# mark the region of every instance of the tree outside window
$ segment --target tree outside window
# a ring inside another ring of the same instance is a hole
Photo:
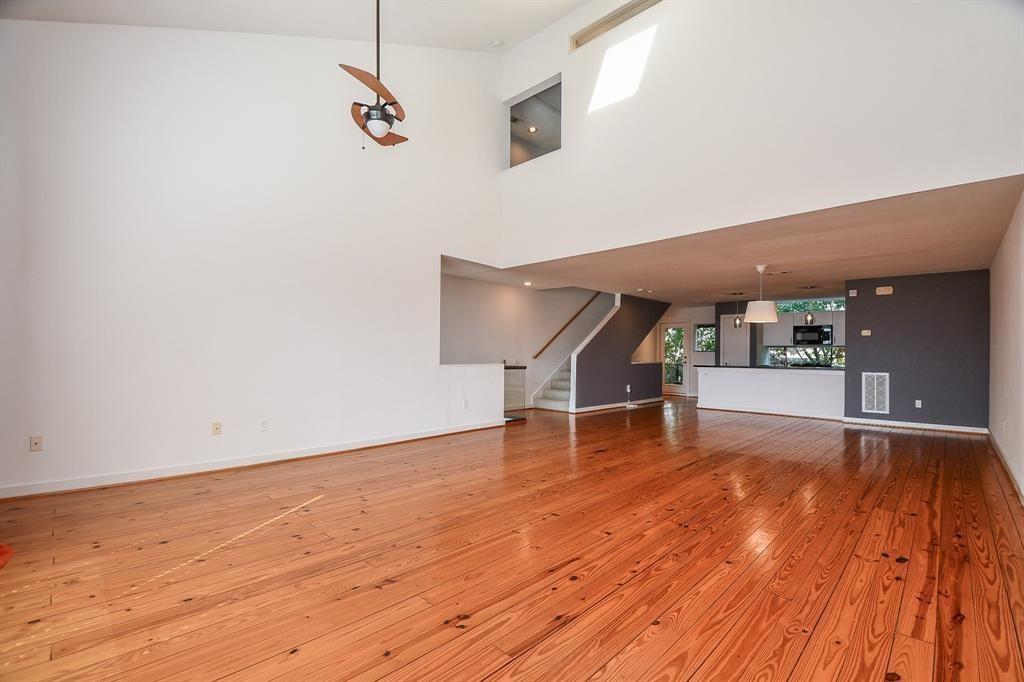
[[[714,324],[697,324],[694,329],[695,343],[694,350],[697,352],[714,352],[716,349],[716,328]]]
[[[838,311],[845,310],[845,298],[831,298],[827,299],[813,299],[782,301],[776,303],[777,312],[782,313],[815,312],[822,311]]]

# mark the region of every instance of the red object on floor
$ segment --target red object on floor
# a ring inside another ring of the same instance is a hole
[[[0,568],[3,568],[8,562],[14,554],[13,547],[5,544],[0,544]]]

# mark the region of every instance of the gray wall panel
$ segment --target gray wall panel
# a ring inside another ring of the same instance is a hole
[[[576,375],[576,407],[581,408],[626,402],[625,384],[631,384],[631,399],[636,400],[661,397],[661,363],[631,364],[632,354],[671,304],[622,294],[620,309],[577,356]]]
[[[983,427],[988,426],[989,349],[989,274],[987,270],[847,281],[846,288],[859,290],[857,297],[847,297],[847,352],[845,413],[847,417]],[[890,372],[890,414],[862,413],[861,408],[861,372]],[[894,294],[887,296],[876,296],[875,287],[894,286]],[[914,408],[915,398],[923,401],[923,408]],[[861,336],[863,329],[871,329],[871,336]]]

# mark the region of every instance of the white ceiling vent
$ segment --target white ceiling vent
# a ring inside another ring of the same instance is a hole
[[[872,413],[889,414],[889,374],[878,372],[862,372],[862,413]]]

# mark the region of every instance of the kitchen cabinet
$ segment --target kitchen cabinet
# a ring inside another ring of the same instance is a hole
[[[838,346],[846,346],[846,328],[845,311],[836,311],[832,313],[833,337],[833,345]]]
[[[768,323],[760,325],[762,329],[761,345],[766,346],[789,346],[793,345],[793,331],[794,321],[796,314],[792,313],[778,313],[778,323]],[[802,324],[802,313],[800,315],[800,324]]]
[[[721,338],[721,365],[732,367],[749,367],[751,363],[750,350],[750,341],[751,325],[744,323],[738,329],[733,326],[734,314],[721,316],[719,326]]]

